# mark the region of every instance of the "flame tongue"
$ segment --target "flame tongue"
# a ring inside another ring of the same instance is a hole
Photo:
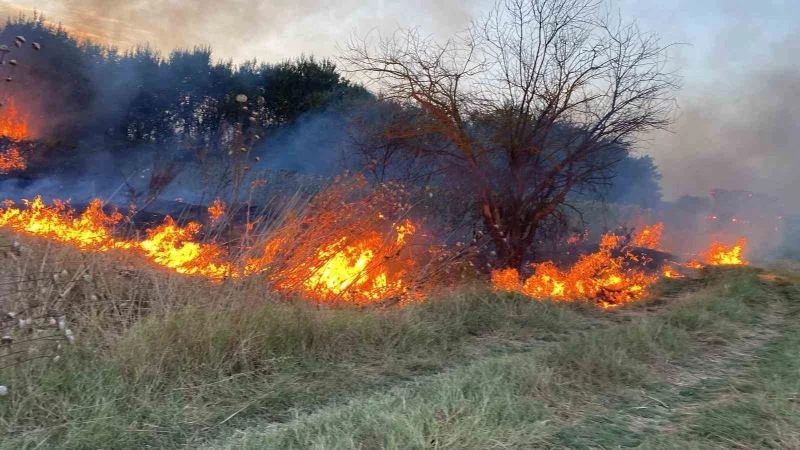
[[[162,225],[153,230],[147,230],[147,239],[135,244],[153,261],[158,264],[184,274],[202,275],[215,280],[234,275],[231,264],[224,260],[225,252],[221,247],[211,244],[205,244],[198,242],[197,237],[201,230],[201,226],[193,221],[184,227],[178,226],[171,217],[167,217]]]
[[[633,246],[657,250],[659,247],[663,233],[664,225],[661,221],[651,226],[645,226],[633,239],[631,243]]]
[[[713,243],[706,255],[706,262],[710,265],[746,265],[747,263],[743,256],[744,251],[747,241],[745,238],[741,238],[732,247],[718,242]]]
[[[405,246],[407,236],[415,234],[416,228],[409,219],[391,228],[390,239],[383,233],[371,229],[354,236],[341,236],[318,246],[310,257],[290,258],[270,277],[279,289],[285,291],[299,291],[307,298],[323,302],[331,302],[342,301],[348,303],[365,304],[405,294],[408,286],[405,279],[414,261],[397,257]]]
[[[211,206],[209,206],[207,210],[209,214],[209,217],[212,223],[217,223],[225,213],[226,205],[219,199],[221,198],[216,198],[213,202]]]
[[[29,137],[29,129],[27,117],[19,112],[13,98],[9,98],[6,103],[0,109],[0,136],[17,141],[25,139]]]

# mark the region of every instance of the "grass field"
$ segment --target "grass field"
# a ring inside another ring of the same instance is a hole
[[[699,278],[662,281],[649,301],[606,312],[585,304],[556,304],[488,291],[479,287],[441,293],[426,302],[401,308],[351,310],[318,308],[302,302],[279,302],[266,297],[260,287],[245,283],[209,285],[157,271],[129,273],[128,262],[107,254],[99,258],[48,246],[4,259],[6,275],[38,281],[17,282],[5,295],[16,303],[45,294],[44,284],[31,273],[57,273],[66,266],[74,287],[55,296],[69,313],[77,342],[63,346],[58,359],[42,358],[0,370],[0,384],[8,386],[8,394],[0,398],[0,448],[272,448],[276,449],[425,448],[799,448],[800,442],[800,271],[790,268],[724,268],[704,271]]]

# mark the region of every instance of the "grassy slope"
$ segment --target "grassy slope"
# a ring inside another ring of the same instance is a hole
[[[661,287],[669,298],[606,313],[580,305],[557,305],[479,291],[446,296],[400,310],[376,311],[319,310],[302,304],[266,304],[256,307],[229,308],[185,307],[172,309],[135,324],[98,352],[75,350],[55,364],[31,365],[1,375],[11,380],[12,394],[0,399],[0,447],[125,448],[157,447],[268,448],[435,448],[628,447],[665,448],[800,447],[800,417],[795,400],[800,387],[800,284],[787,273],[778,281],[761,279],[755,269],[710,271],[702,281],[675,281]]]

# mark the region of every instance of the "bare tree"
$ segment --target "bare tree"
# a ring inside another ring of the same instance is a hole
[[[437,162],[468,180],[478,212],[504,264],[519,267],[535,244],[537,232],[551,221],[563,220],[570,205],[568,193],[607,181],[613,165],[626,155],[618,150],[633,143],[641,133],[668,126],[678,79],[666,69],[668,45],[663,45],[656,36],[641,32],[636,25],[613,18],[598,0],[501,0],[483,20],[474,23],[467,31],[442,43],[421,35],[415,30],[399,30],[389,38],[351,40],[343,58],[352,72],[357,72],[378,86],[383,96],[420,111],[421,119],[409,123],[408,134],[434,133],[449,143],[431,150]]]

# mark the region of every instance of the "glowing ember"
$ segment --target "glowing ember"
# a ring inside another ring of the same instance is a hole
[[[663,268],[662,272],[662,276],[665,278],[683,278],[686,277],[682,274],[678,272],[672,267],[668,265]]]
[[[687,267],[694,269],[701,269],[705,266],[702,263],[696,260],[692,260],[687,263],[686,264]]]
[[[646,287],[658,278],[653,275],[649,275],[639,269],[626,267],[635,259],[629,252],[623,251],[621,256],[613,256],[612,252],[619,247],[620,237],[613,235],[604,235],[601,239],[600,249],[594,253],[582,256],[575,265],[566,270],[560,270],[553,262],[546,262],[535,265],[535,273],[522,282],[516,269],[505,269],[492,272],[492,283],[495,289],[518,292],[536,299],[549,298],[558,301],[569,301],[585,299],[595,299],[604,307],[611,307],[639,299],[646,293]]]
[[[5,174],[16,171],[21,171],[27,169],[27,162],[16,147],[12,147],[0,154],[0,174]]]
[[[208,207],[208,211],[209,217],[212,223],[216,223],[225,213],[225,204],[218,197],[213,201],[212,205]]]
[[[706,263],[710,265],[746,265],[747,261],[744,259],[743,254],[747,242],[745,238],[740,238],[735,245],[730,246],[717,242],[713,243],[706,255]]]
[[[29,130],[27,118],[19,112],[13,98],[9,98],[4,106],[0,107],[0,136],[17,141],[28,138],[29,136]]]

